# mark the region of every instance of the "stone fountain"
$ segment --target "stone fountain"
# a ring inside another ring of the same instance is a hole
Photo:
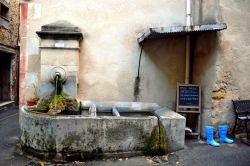
[[[21,107],[20,112],[21,143],[25,153],[30,153],[44,159],[54,159],[65,160],[107,157],[140,155],[146,152],[151,153],[162,152],[160,153],[172,152],[184,148],[185,122],[185,118],[169,109],[160,107],[157,103],[125,102],[110,102],[76,101],[77,93],[79,58],[79,43],[83,36],[78,27],[64,21],[58,22],[42,26],[42,30],[37,33],[41,39],[40,48],[41,59],[40,84],[40,100],[35,108],[30,109],[26,106]],[[63,107],[59,107],[62,101]]]

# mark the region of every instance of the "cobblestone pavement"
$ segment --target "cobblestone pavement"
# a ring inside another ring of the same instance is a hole
[[[233,144],[223,144],[219,147],[215,148],[208,145],[201,141],[191,140],[186,141],[185,149],[165,156],[159,156],[149,157],[143,156],[128,158],[111,159],[107,159],[95,161],[77,161],[69,163],[62,163],[56,165],[83,166],[137,166],[160,165],[173,165],[196,166],[250,166],[250,147],[242,143],[238,140]],[[19,138],[18,110],[18,107],[14,107],[7,110],[1,110],[0,113],[0,166],[30,166],[51,165],[55,165],[57,164],[41,161],[41,160],[32,158],[32,157],[23,155],[18,152]]]

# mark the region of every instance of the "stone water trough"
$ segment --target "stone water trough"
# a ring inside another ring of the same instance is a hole
[[[25,110],[26,106],[21,107],[19,119],[21,131],[21,143],[25,150],[34,154],[47,158],[57,158],[66,160],[72,156],[86,159],[90,157],[105,157],[118,155],[127,156],[142,154],[145,150],[148,141],[154,128],[160,124],[163,125],[167,135],[168,141],[168,152],[176,151],[184,148],[185,126],[185,118],[173,111],[167,108],[163,108],[154,103],[126,102],[100,103],[86,101],[81,103],[81,115],[65,115],[53,116],[37,114]]]
[[[176,151],[184,147],[185,121],[184,117],[167,108],[163,108],[154,103],[124,102],[113,102],[101,103],[86,101],[82,101],[78,110],[77,93],[78,89],[79,59],[80,41],[84,38],[79,28],[66,21],[58,21],[50,24],[43,25],[37,33],[40,38],[40,76],[39,83],[40,101],[35,108],[37,112],[33,112],[26,106],[21,107],[20,113],[21,143],[24,150],[33,154],[47,159],[54,158],[62,160],[67,160],[71,158],[77,159],[81,159],[120,155],[124,155],[129,156],[137,154],[141,154],[148,149],[149,142],[154,134],[159,143],[161,133],[165,133],[164,138],[164,148],[169,152]],[[41,109],[41,103],[45,103],[46,109]],[[65,113],[71,111],[74,107],[74,115]],[[46,110],[46,112],[38,112],[42,110]],[[46,96],[50,96],[48,100]],[[71,102],[67,102],[69,98]]]

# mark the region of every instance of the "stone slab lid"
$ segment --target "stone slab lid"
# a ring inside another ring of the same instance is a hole
[[[79,28],[79,27],[76,26],[68,22],[69,21],[59,20],[61,21],[56,21],[56,22],[44,25],[41,27],[41,31],[38,31],[36,32],[40,38],[45,39],[63,39],[67,40],[74,39],[80,40],[84,37],[83,36]]]

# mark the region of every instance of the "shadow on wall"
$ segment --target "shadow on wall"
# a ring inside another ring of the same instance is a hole
[[[218,82],[218,77],[221,71],[222,66],[223,65],[219,63],[220,61],[219,46],[219,33],[213,32],[208,32],[195,37],[194,42],[194,47],[192,75],[193,83],[196,84],[200,84],[202,89],[202,104],[201,127],[201,134],[204,138],[205,132],[204,125],[214,125],[228,121],[229,114],[226,112],[222,113],[223,108],[221,106],[225,107],[229,106],[232,102],[224,103],[223,100],[217,100],[220,102],[214,102],[213,97],[213,92],[216,87],[216,83]],[[229,105],[223,105],[228,103]]]
[[[203,107],[207,108],[211,108],[212,106],[212,97],[211,99],[213,89],[216,81],[216,73],[217,59],[219,58],[218,51],[218,34],[215,32],[208,32],[195,37],[194,41],[194,51],[192,59],[192,83],[196,84],[200,84],[202,89],[202,103]]]
[[[184,82],[185,66],[185,40],[184,36],[179,38],[171,38],[165,39],[149,40],[145,41],[143,48],[143,53],[141,63],[140,75],[141,79],[140,86],[141,92],[140,97],[141,95],[141,101],[156,102],[163,106],[167,106],[175,110],[176,89],[176,85],[179,81],[180,83]]]

